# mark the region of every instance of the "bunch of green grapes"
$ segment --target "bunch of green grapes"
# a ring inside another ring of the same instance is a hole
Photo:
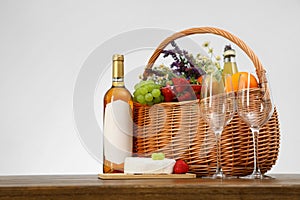
[[[161,86],[157,84],[153,83],[155,82],[150,80],[148,81],[142,81],[134,86],[135,92],[134,90],[133,96],[134,94],[134,101],[144,105],[148,105],[150,106],[154,104],[159,103],[164,101],[164,96],[162,95],[160,90]]]

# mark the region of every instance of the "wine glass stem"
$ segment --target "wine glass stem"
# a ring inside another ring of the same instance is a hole
[[[253,142],[254,156],[254,166],[253,173],[251,174],[256,175],[261,175],[261,173],[259,168],[258,159],[258,139],[259,129],[257,128],[251,128],[253,138]]]
[[[222,173],[221,164],[221,147],[220,143],[221,139],[221,135],[222,131],[216,131],[215,133],[216,137],[216,141],[217,153],[216,174],[218,174]]]

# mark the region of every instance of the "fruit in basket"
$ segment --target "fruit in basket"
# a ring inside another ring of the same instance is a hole
[[[172,81],[174,85],[174,89],[173,90],[175,94],[178,101],[183,101],[192,100],[197,98],[196,96],[196,92],[195,92],[196,90],[198,95],[198,93],[199,87],[195,87],[195,91],[194,89],[187,79],[183,78],[173,78]],[[200,89],[201,91],[201,88]]]
[[[195,84],[190,86],[192,87],[192,88],[195,94],[197,94],[201,92],[201,85],[197,85]]]
[[[203,76],[200,76],[197,80],[198,83],[201,84],[202,84]]]
[[[161,91],[160,90],[155,88],[156,89],[153,89],[151,93],[153,97],[157,98],[158,97],[161,95]]]
[[[144,95],[138,95],[136,98],[137,102],[142,103],[140,104],[145,104],[146,103],[145,100]]]
[[[165,154],[160,152],[158,153],[152,153],[151,157],[153,161],[154,160],[164,160],[165,158]]]
[[[258,82],[254,75],[250,73],[250,74],[247,72],[238,72],[232,75],[232,82],[233,90],[236,91],[238,90],[239,86],[239,80],[244,82],[244,85],[248,85],[248,83],[250,86],[250,88],[257,88],[258,86]],[[250,82],[249,84],[248,82],[248,73],[250,77]],[[229,80],[229,78],[227,78],[227,83]]]
[[[182,93],[186,88],[190,86],[190,83],[184,78],[173,78],[172,81],[174,85],[174,90],[178,93]]]
[[[188,172],[189,171],[189,167],[188,165],[185,161],[181,160],[177,160],[174,166],[173,171],[174,174],[183,174]]]
[[[195,94],[197,99],[200,99],[201,85],[194,84],[192,85],[191,86]]]
[[[171,87],[169,86],[161,88],[161,92],[164,97],[164,101],[167,102],[172,102],[175,96],[173,92]]]
[[[163,102],[164,98],[162,95],[160,90],[161,86],[157,84],[154,83],[154,81],[141,81],[141,82],[135,85],[134,88],[135,90],[133,94],[134,98],[134,101],[139,103],[143,105],[147,105],[146,104],[150,106],[157,103]]]
[[[177,101],[176,100],[176,99],[179,101],[184,101],[193,100],[198,98],[198,100],[200,96],[201,86],[199,85],[191,85],[186,79],[182,78],[173,78],[172,80],[174,84],[174,86],[168,86],[161,88],[161,92],[164,97],[164,101],[167,102]]]
[[[151,93],[147,93],[146,95],[145,93],[145,100],[148,102],[152,102],[153,98],[152,94]]]
[[[148,89],[145,87],[140,87],[138,90],[141,95],[146,95],[148,93]]]
[[[186,101],[190,100],[195,99],[191,91],[185,91],[183,92],[178,95],[177,96],[178,101]]]
[[[150,80],[148,81],[142,81],[138,83],[134,86],[135,91],[136,90],[146,85],[151,84],[155,84],[154,81]]]

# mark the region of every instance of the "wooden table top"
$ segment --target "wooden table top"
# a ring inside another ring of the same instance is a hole
[[[63,175],[7,176],[0,176],[0,199],[92,199],[152,199],[156,198],[161,199],[236,199],[291,199],[300,200],[300,174],[274,174],[275,179],[263,180],[252,180],[236,179],[216,180],[196,178],[197,179],[149,179],[127,180],[104,180],[98,179],[97,175]]]

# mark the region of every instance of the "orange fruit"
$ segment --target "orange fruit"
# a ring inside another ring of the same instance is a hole
[[[227,91],[227,92],[232,91],[232,87],[234,91],[237,91],[239,87],[239,79],[244,82],[244,85],[247,86],[248,84],[248,72],[240,72],[236,73],[231,76],[232,82],[232,86],[226,87]],[[249,87],[252,88],[257,88],[258,86],[258,82],[256,78],[253,74],[250,74],[250,80]],[[227,77],[226,82],[227,85],[230,85],[230,77]]]
[[[197,80],[198,83],[202,84],[202,81],[203,77],[201,75]]]

